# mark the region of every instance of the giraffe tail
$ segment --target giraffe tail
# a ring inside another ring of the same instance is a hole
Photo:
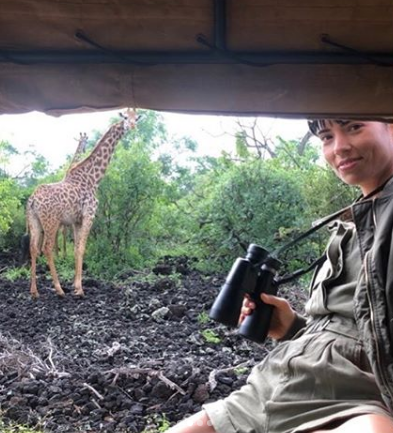
[[[20,259],[20,265],[23,265],[29,260],[30,256],[30,237],[28,233],[26,233],[21,237],[20,246],[20,256],[19,261]]]

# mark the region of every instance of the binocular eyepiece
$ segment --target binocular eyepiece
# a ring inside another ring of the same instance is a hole
[[[268,333],[270,325],[272,313],[274,307],[263,302],[260,297],[261,293],[276,295],[278,286],[275,276],[281,264],[278,259],[270,256],[267,250],[255,244],[249,244],[245,258],[237,258],[232,267],[209,313],[209,317],[218,322],[231,327],[237,327],[242,305],[245,294],[248,294],[255,304],[256,308],[251,315],[247,316],[239,328],[239,334],[249,339],[260,343],[264,342]]]

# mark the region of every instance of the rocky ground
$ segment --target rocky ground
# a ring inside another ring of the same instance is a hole
[[[206,275],[193,270],[186,259],[174,261],[170,259],[154,268],[154,274],[132,273],[124,275],[121,282],[109,284],[84,276],[85,297],[81,300],[73,296],[71,284],[64,284],[65,298],[60,300],[53,291],[45,269],[39,269],[39,301],[33,301],[29,295],[29,283],[27,279],[12,281],[6,280],[1,272],[13,265],[11,257],[0,256],[0,414],[2,420],[37,427],[42,431],[56,433],[97,432],[158,432],[200,409],[203,403],[217,400],[243,385],[252,365],[263,359],[272,346],[272,342],[262,345],[245,340],[234,331],[207,319],[207,313],[223,282],[224,275]],[[288,296],[295,306],[303,303],[305,295],[301,290],[292,288]]]

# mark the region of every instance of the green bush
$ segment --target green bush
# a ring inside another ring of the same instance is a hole
[[[291,229],[301,224],[305,204],[303,195],[299,184],[290,174],[281,169],[267,167],[264,161],[258,160],[252,160],[242,164],[234,165],[221,175],[215,178],[215,182],[210,188],[210,195],[199,204],[199,218],[205,222],[195,234],[193,241],[205,247],[205,257],[213,263],[216,259],[223,260],[228,265],[236,256],[243,255],[249,243],[257,243],[271,251],[278,246],[277,238],[282,230]]]

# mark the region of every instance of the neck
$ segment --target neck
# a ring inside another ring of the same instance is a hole
[[[392,179],[393,175],[389,175],[387,178],[376,187],[371,188],[363,187],[361,188],[363,195],[363,199],[370,198],[379,195],[379,194],[384,188],[388,182]]]
[[[97,185],[103,177],[108,166],[117,144],[124,134],[125,132],[123,121],[121,121],[111,126],[105,134],[99,141],[89,156],[84,160],[71,169],[66,179],[70,181],[76,181],[79,183],[87,183],[90,185]]]

